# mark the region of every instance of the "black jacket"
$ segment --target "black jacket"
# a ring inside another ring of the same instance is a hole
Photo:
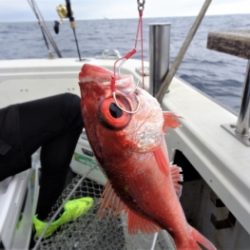
[[[17,173],[22,169],[27,168],[30,163],[26,160],[23,152],[22,147],[20,136],[19,118],[18,105],[14,105],[1,109],[0,110],[0,181],[8,177]]]

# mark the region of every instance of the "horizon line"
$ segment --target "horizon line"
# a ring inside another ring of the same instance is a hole
[[[137,19],[138,17],[119,18],[113,18],[103,17],[101,18],[92,18],[80,19],[76,19],[76,21],[101,21],[106,20],[104,21],[115,20],[124,20],[133,19]],[[165,18],[177,18],[196,17],[196,15],[187,15],[183,16],[171,16],[153,17],[144,17],[144,19],[148,19]],[[212,16],[219,16],[244,15],[250,15],[249,13],[233,13],[229,14],[207,14],[204,18]],[[35,18],[31,20],[10,20],[6,21],[4,20],[0,20],[0,23],[8,23],[25,22],[37,22],[37,20]],[[51,18],[44,20],[50,22],[52,22],[56,20],[54,19],[49,19]]]

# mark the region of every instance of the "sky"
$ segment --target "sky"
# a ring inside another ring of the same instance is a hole
[[[107,18],[111,19],[122,18],[134,18],[138,16],[137,5],[137,0],[71,0],[72,7],[74,14],[75,20],[88,19],[98,19]],[[145,0],[145,4],[144,17],[160,17],[183,16],[196,16],[205,1],[206,0]],[[35,19],[33,12],[31,10],[27,0],[0,0],[0,22],[29,21],[34,21]],[[207,13],[209,15],[237,14],[241,13],[250,14],[250,0],[212,0],[212,2]],[[66,2],[63,0],[35,0],[45,19],[48,20],[57,20],[58,18],[56,11],[56,6]]]

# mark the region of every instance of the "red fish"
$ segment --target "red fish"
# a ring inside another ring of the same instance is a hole
[[[142,232],[153,233],[165,228],[172,236],[178,250],[189,250],[200,249],[199,244],[210,250],[216,249],[213,244],[188,224],[178,198],[181,191],[180,181],[182,181],[181,169],[169,163],[164,135],[168,128],[176,128],[180,124],[177,116],[169,112],[163,112],[157,100],[144,90],[140,88],[134,89],[133,79],[129,76],[117,77],[115,96],[113,94],[110,82],[114,76],[111,71],[97,66],[85,64],[79,75],[81,94],[81,109],[87,135],[95,155],[107,176],[108,182],[105,187],[99,213],[101,217],[111,210],[114,215],[126,212],[128,216],[128,229],[130,233]]]

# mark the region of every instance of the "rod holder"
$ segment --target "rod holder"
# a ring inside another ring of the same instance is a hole
[[[248,146],[250,146],[250,129],[249,131],[250,125],[250,61],[249,59],[248,63],[245,81],[243,91],[240,110],[238,118],[236,125],[232,124],[227,124],[221,126],[228,131],[237,138],[243,143]]]
[[[169,69],[170,51],[170,31],[171,25],[167,23],[158,23],[154,24],[149,24],[149,50],[150,72],[150,85],[149,92],[154,96],[156,95],[162,83],[164,78],[167,74]]]
[[[250,61],[249,59],[248,63],[245,81],[242,98],[240,110],[236,127],[235,131],[242,136],[244,136],[249,137],[250,135],[249,129],[250,121]]]

